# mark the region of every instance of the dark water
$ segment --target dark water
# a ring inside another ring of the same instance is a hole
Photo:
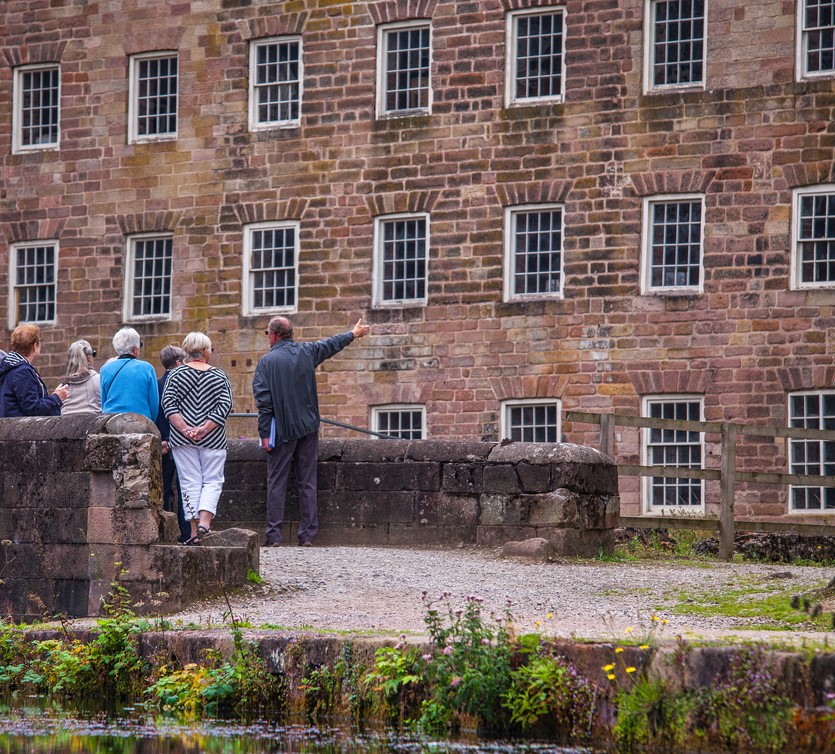
[[[126,708],[116,713],[67,714],[58,706],[40,704],[32,699],[32,704],[0,705],[0,754],[194,754],[201,752],[224,754],[255,754],[279,752],[294,752],[314,754],[378,754],[388,752],[399,754],[491,752],[495,754],[579,754],[588,750],[560,748],[545,744],[481,741],[475,738],[452,741],[436,741],[381,731],[362,734],[343,728],[318,728],[295,725],[280,726],[264,721],[245,724],[219,720],[184,723],[165,717],[155,716],[137,709]]]

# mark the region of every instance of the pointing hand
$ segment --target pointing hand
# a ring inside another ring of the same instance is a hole
[[[362,324],[362,318],[360,318],[355,325],[352,330],[354,338],[360,338],[370,333],[371,329],[370,326]]]

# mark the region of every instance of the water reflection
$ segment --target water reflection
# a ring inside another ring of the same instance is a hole
[[[15,706],[0,706],[0,754],[195,754],[205,752],[213,754],[271,754],[275,752],[297,752],[301,754],[381,754],[385,752],[400,754],[490,752],[497,754],[521,754],[527,752],[542,754],[569,754],[588,750],[558,748],[548,745],[489,742],[474,740],[434,741],[398,735],[384,731],[362,734],[341,728],[318,728],[295,725],[280,726],[264,721],[245,724],[226,721],[204,721],[193,724],[181,724],[168,718],[155,717],[139,710],[125,709],[118,714],[96,713],[66,715],[57,707]]]

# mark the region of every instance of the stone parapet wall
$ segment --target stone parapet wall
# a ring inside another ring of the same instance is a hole
[[[612,529],[618,526],[619,512],[617,469],[610,459],[592,448],[568,444],[515,443],[505,446],[493,443],[442,441],[366,440],[322,440],[319,449],[319,542],[329,544],[414,545],[471,543],[496,546],[508,541],[537,537],[550,540],[559,554],[591,555],[612,548]],[[266,512],[266,457],[256,441],[232,441],[227,459],[225,487],[218,508],[217,526],[239,526],[264,532]],[[294,484],[291,479],[287,498],[285,541],[294,542],[299,514]]]
[[[219,583],[230,587],[244,584],[249,569],[259,569],[257,543],[239,540],[232,546],[205,548],[179,547],[176,516],[161,510],[160,436],[151,421],[134,414],[7,419],[0,421],[0,618],[29,619],[62,613],[72,617],[98,614],[113,581],[118,578],[139,603],[139,612],[169,612],[181,609],[187,602],[217,590]],[[233,534],[225,542],[232,544]]]
[[[646,92],[647,0],[566,0],[543,7],[565,10],[563,98],[505,106],[508,13],[541,3],[457,0],[421,3],[312,0],[292,6],[278,0],[137,3],[124,0],[0,3],[0,155],[0,269],[9,270],[15,244],[57,240],[55,321],[44,327],[40,367],[51,387],[63,376],[67,344],[83,336],[107,359],[113,334],[123,320],[131,236],[160,233],[172,237],[171,314],[137,321],[149,359],[190,330],[207,329],[216,347],[215,363],[229,373],[237,411],[253,410],[251,384],[267,318],[242,305],[251,295],[246,229],[264,223],[299,223],[294,323],[299,339],[310,340],[346,330],[361,314],[375,331],[324,365],[319,376],[322,415],[356,426],[368,427],[369,406],[418,405],[426,410],[426,436],[441,439],[498,441],[503,401],[560,399],[563,411],[613,411],[639,416],[646,396],[685,395],[704,399],[704,420],[788,425],[788,392],[831,389],[835,375],[835,286],[823,283],[797,289],[794,190],[833,184],[835,99],[832,76],[798,77],[800,3],[783,0],[727,0],[708,4],[704,85]],[[704,196],[700,286],[645,293],[644,204],[658,196]],[[378,32],[382,21],[432,21],[432,113],[376,118]],[[558,294],[505,296],[507,213],[529,205],[560,206],[564,228]],[[403,213],[428,215],[426,304],[386,307],[375,303],[375,221]],[[249,74],[253,42],[287,35],[302,39],[303,89],[298,126],[260,129],[250,127]],[[130,143],[130,56],[161,50],[178,52],[177,138]],[[39,64],[61,64],[60,148],[14,150],[15,71]],[[741,437],[738,456],[747,471],[789,470],[785,442]],[[788,507],[785,487],[739,486],[736,503],[739,515],[784,516]],[[641,463],[638,431],[618,431],[619,462]],[[640,514],[640,479],[625,479],[620,492],[625,513]],[[595,444],[595,428],[564,420],[560,430],[575,444]],[[705,512],[718,513],[719,485],[707,482]],[[708,436],[704,453],[707,465],[719,466],[719,442]],[[14,286],[0,286],[0,310],[14,300]],[[330,437],[351,437],[346,429],[326,429]]]

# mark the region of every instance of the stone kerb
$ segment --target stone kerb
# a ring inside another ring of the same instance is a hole
[[[616,467],[609,458],[591,448],[569,444],[514,443],[506,446],[477,442],[380,440],[323,440],[320,444],[318,469],[320,542],[326,544],[452,545],[462,543],[500,545],[512,540],[541,537],[550,541],[558,554],[590,555],[613,548],[612,530],[618,526],[619,508]],[[228,454],[224,492],[219,506],[217,524],[241,526],[263,532],[265,523],[265,455],[255,441],[232,441]],[[298,518],[298,503],[291,478],[285,518],[291,523],[284,539],[293,542]]]
[[[219,584],[234,586],[244,583],[249,569],[258,570],[258,547],[241,546],[240,541],[210,549],[178,547],[176,516],[162,511],[161,452],[158,432],[153,423],[138,414],[96,415],[0,419],[0,581],[0,615],[24,620],[59,613],[74,616],[97,615],[114,579],[119,578],[139,604],[139,612],[163,612],[180,609],[187,601],[216,590]]]

